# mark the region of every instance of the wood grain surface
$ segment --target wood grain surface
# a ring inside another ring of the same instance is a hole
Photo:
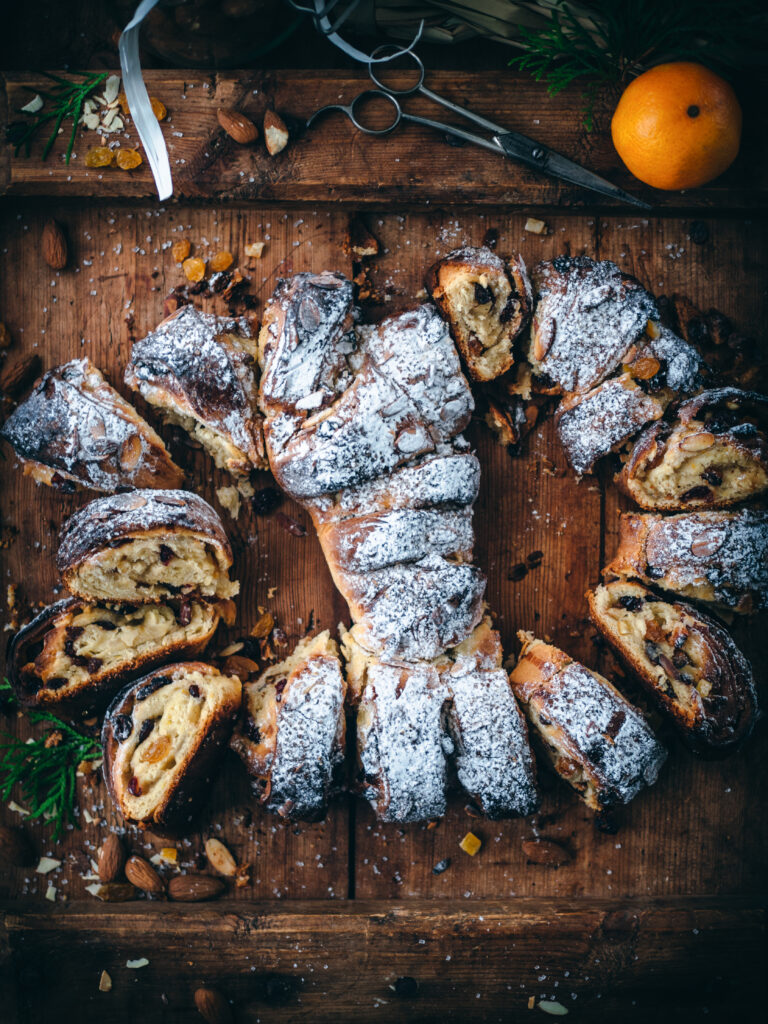
[[[306,203],[339,202],[370,206],[389,200],[408,205],[432,203],[556,205],[566,207],[615,203],[535,172],[471,145],[454,146],[434,130],[406,124],[386,138],[365,137],[340,113],[328,114],[305,134],[300,129],[312,113],[329,104],[347,103],[372,84],[364,71],[288,71],[256,72],[146,71],[147,89],[164,103],[170,113],[163,126],[177,196]],[[550,96],[543,84],[507,69],[481,73],[434,71],[427,82],[431,89],[507,128],[536,139],[658,207],[673,209],[703,208],[749,210],[766,207],[766,165],[762,158],[765,114],[756,95],[745,117],[745,139],[737,163],[716,182],[686,193],[666,193],[643,186],[626,171],[611,144],[608,128],[617,93],[605,91],[596,107],[596,131],[584,130],[584,100],[576,88]],[[155,190],[147,164],[131,173],[112,168],[88,170],[84,162],[87,148],[99,144],[98,132],[82,132],[69,167],[62,160],[69,134],[61,136],[46,164],[39,160],[45,135],[34,144],[30,155],[13,156],[8,146],[0,170],[0,189],[13,194],[136,197],[151,196]],[[238,146],[223,133],[215,116],[218,107],[236,107],[261,126],[265,110],[272,108],[292,123],[295,139],[283,153],[270,158],[261,142],[253,147]],[[4,101],[10,122],[44,80],[30,72],[5,75]],[[422,97],[414,95],[403,100],[408,112],[472,130],[472,126]],[[400,88],[412,84],[413,77],[405,72],[390,79]],[[124,145],[137,145],[136,133],[131,124]],[[384,115],[372,110],[373,124],[380,126]]]
[[[250,885],[229,891],[224,904],[184,907],[159,902],[101,906],[84,891],[90,862],[109,829],[119,829],[131,849],[149,856],[167,842],[121,829],[100,781],[80,780],[80,805],[91,816],[54,848],[47,827],[24,822],[37,852],[63,859],[62,867],[44,878],[32,869],[2,870],[0,890],[8,912],[0,952],[16,1021],[39,1021],[54,1007],[83,1019],[133,1020],[147,1006],[150,1020],[193,1021],[192,990],[202,981],[218,984],[238,1006],[238,1020],[515,1020],[525,1018],[529,996],[566,1002],[574,1019],[599,1019],[610,1010],[629,1020],[668,1020],[755,1008],[761,998],[757,974],[766,833],[765,726],[730,760],[713,764],[696,759],[654,718],[671,756],[658,784],[625,810],[618,835],[603,834],[568,788],[543,775],[543,809],[525,821],[491,823],[470,817],[458,797],[437,827],[379,825],[364,802],[338,799],[324,824],[289,825],[254,808],[239,764],[229,759],[214,787],[200,830],[177,845],[184,870],[198,870],[205,836],[218,835],[251,870]],[[87,354],[123,394],[122,374],[132,342],[162,319],[164,297],[183,280],[169,246],[184,236],[204,255],[228,248],[249,274],[258,314],[279,276],[307,269],[355,270],[342,247],[351,215],[328,200],[356,200],[383,249],[368,269],[373,291],[364,313],[373,320],[412,303],[434,258],[462,244],[480,244],[490,228],[498,233],[498,250],[520,250],[529,264],[566,251],[613,259],[658,294],[680,292],[702,307],[717,306],[762,341],[766,319],[764,219],[733,211],[747,199],[746,177],[684,199],[691,207],[717,205],[718,212],[650,217],[573,207],[574,196],[539,180],[503,186],[483,156],[469,173],[464,151],[430,146],[431,171],[419,182],[402,163],[424,145],[403,135],[388,145],[386,167],[344,123],[330,123],[322,159],[297,150],[284,170],[255,153],[235,154],[181,186],[185,200],[163,206],[139,199],[150,191],[146,173],[95,181],[74,165],[69,183],[58,164],[9,160],[9,194],[0,204],[0,317],[15,338],[7,360],[38,352],[45,368]],[[615,547],[619,511],[627,506],[612,484],[610,466],[578,482],[568,470],[547,415],[515,458],[499,446],[479,419],[468,430],[484,471],[476,510],[477,560],[489,576],[488,599],[510,655],[518,629],[533,629],[635,692],[593,637],[583,595]],[[292,645],[313,622],[320,629],[348,620],[311,530],[299,538],[245,505],[236,523],[223,512],[242,586],[237,623],[220,645],[249,631],[262,607],[270,608]],[[58,526],[88,495],[63,496],[24,478],[6,446],[0,466],[1,574],[29,604],[47,603],[58,593],[54,562]],[[179,146],[203,145],[215,103],[235,98],[233,77],[187,76],[187,100],[169,101],[177,79],[166,73],[158,90],[176,119],[194,103]],[[217,506],[215,489],[229,482],[205,454],[161,429],[196,490]],[[41,228],[52,215],[66,227],[72,257],[65,271],[51,271],[40,257]],[[767,655],[764,618],[734,624],[735,637],[753,659],[763,698]],[[529,862],[521,843],[536,837],[557,841],[570,858],[558,868]],[[300,97],[307,108],[361,86],[358,78],[321,76],[325,92]],[[524,231],[527,212],[502,202],[552,203],[543,237]],[[491,93],[456,82],[476,109],[497,111],[504,95]],[[399,998],[389,987],[404,974],[419,980],[418,998]],[[532,132],[529,95],[504,121]],[[257,85],[281,109],[284,83],[278,73]],[[473,859],[457,845],[470,828],[484,843]],[[115,990],[107,996],[96,991],[101,969],[115,973]],[[266,240],[263,258],[248,265],[244,245]],[[261,174],[256,183],[238,184],[245,159]],[[541,138],[568,151],[576,135],[547,137],[542,121]],[[704,244],[691,242],[691,215],[707,228]],[[280,511],[309,526],[307,515],[286,499]],[[606,172],[603,135],[588,158]],[[23,717],[4,724],[22,738],[30,734]],[[131,973],[125,959],[148,957],[151,966]],[[0,820],[19,825],[20,816],[2,806]],[[41,899],[49,883],[57,886],[55,906]],[[191,200],[216,195],[233,201],[216,205]],[[252,95],[251,83],[238,78],[238,95]],[[205,307],[224,311],[215,297]],[[265,472],[255,486],[272,485]]]

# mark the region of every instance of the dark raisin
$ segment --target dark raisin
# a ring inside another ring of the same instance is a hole
[[[516,563],[509,571],[506,578],[510,581],[516,582],[522,580],[527,575],[528,569],[524,563]]]
[[[680,496],[682,501],[689,501],[712,500],[714,495],[710,488],[704,485],[698,485],[691,488]]]
[[[483,285],[475,281],[474,290],[475,303],[478,305],[485,305],[493,302],[494,297],[491,288]]]
[[[133,723],[131,717],[127,715],[121,714],[114,717],[112,728],[114,737],[121,743],[130,736],[133,728]]]
[[[662,599],[655,595],[648,595],[643,598],[645,603],[659,603]]]
[[[649,566],[647,570],[647,576],[651,579],[661,579],[664,575],[664,570],[660,568],[653,566]]]
[[[71,659],[73,663],[76,667],[84,668],[88,669],[89,664],[91,659],[85,656],[79,655],[73,655]]]
[[[201,692],[199,686],[196,684],[191,684],[188,689],[189,695],[196,699],[201,696]]]
[[[105,631],[112,631],[117,629],[117,625],[109,620],[104,619],[102,620],[96,620],[95,625]]]
[[[679,676],[680,681],[687,685],[692,686],[694,685],[694,681],[693,677],[689,674],[682,671]]]
[[[179,608],[178,617],[178,621],[181,626],[185,627],[190,624],[192,617],[192,609],[190,600],[187,598],[182,598]]]
[[[701,478],[711,485],[716,487],[722,485],[722,475],[718,470],[713,467],[707,467],[701,474]]]
[[[413,977],[407,976],[401,976],[396,979],[394,986],[395,994],[402,998],[411,998],[417,995],[418,991],[418,982]]]
[[[165,544],[160,544],[159,551],[159,555],[162,565],[168,565],[175,556],[175,553],[172,548]]]
[[[76,658],[76,653],[74,647],[74,641],[70,639],[67,639],[64,644],[64,651],[66,655],[72,659]]]
[[[642,599],[636,596],[630,595],[622,595],[618,600],[619,606],[626,610],[633,612],[639,611],[642,607]]]
[[[518,312],[520,307],[520,303],[517,297],[513,294],[509,296],[505,305],[499,314],[499,322],[503,324],[509,322]]]
[[[87,666],[87,670],[90,675],[97,673],[103,664],[103,660],[97,657],[91,657],[88,661]]]
[[[142,796],[142,791],[141,786],[137,778],[134,775],[130,780],[128,786],[129,791],[132,796],[137,797]]]
[[[246,722],[246,735],[253,743],[258,745],[261,741],[261,734],[259,726],[256,723],[252,716],[249,715]]]
[[[266,487],[256,491],[251,502],[255,515],[265,516],[270,514],[278,508],[282,501],[282,493],[273,487]]]
[[[451,858],[444,858],[438,862],[433,866],[432,873],[436,875],[441,874],[449,868],[451,864]]]
[[[137,744],[140,744],[148,737],[153,730],[155,726],[156,719],[147,719],[142,722],[140,727]]]
[[[287,532],[300,537],[306,536],[307,531],[305,526],[293,518],[282,513],[278,513],[275,517],[282,528]]]
[[[544,552],[540,550],[535,550],[528,555],[526,559],[527,564],[530,569],[534,569],[541,565],[544,557]]]
[[[673,665],[680,670],[690,663],[689,658],[683,650],[678,650],[673,653],[672,659]]]
[[[656,645],[649,641],[645,641],[645,652],[647,657],[651,664],[658,665],[661,657],[661,653]]]
[[[284,690],[287,683],[287,679],[280,679],[275,685],[276,702],[280,702],[282,698],[282,694]]]
[[[44,684],[46,689],[54,690],[59,689],[68,683],[68,678],[61,676],[49,678]]]
[[[709,229],[706,223],[699,220],[691,222],[689,230],[690,241],[697,245],[704,245],[709,239]]]
[[[736,417],[732,414],[726,411],[722,411],[714,415],[707,420],[707,427],[710,432],[717,434],[726,432],[736,424]]]
[[[66,626],[66,634],[69,639],[72,640],[76,639],[81,636],[84,632],[84,627],[80,626]]]
[[[498,229],[491,227],[486,230],[482,242],[483,246],[495,251],[498,243]]]
[[[168,675],[160,675],[154,677],[144,684],[136,691],[135,698],[135,702],[140,702],[146,699],[153,693],[172,682],[172,677]]]

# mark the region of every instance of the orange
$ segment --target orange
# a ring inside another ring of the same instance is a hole
[[[717,177],[729,167],[738,153],[741,134],[742,112],[734,92],[728,83],[704,66],[690,62],[675,62],[656,66],[636,78],[623,92],[613,116],[611,129],[614,146],[625,165],[638,179],[658,189],[677,190],[698,187]]]

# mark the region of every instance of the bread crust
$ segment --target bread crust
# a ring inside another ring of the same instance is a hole
[[[223,317],[203,312],[186,304],[165,320],[151,333],[133,345],[130,362],[125,371],[125,383],[163,413],[170,421],[179,423],[210,451],[218,466],[237,476],[247,476],[252,469],[267,469],[262,428],[262,418],[258,410],[257,345],[247,318]]]
[[[104,775],[110,795],[125,822],[164,835],[182,834],[188,831],[206,796],[211,777],[226,748],[239,713],[241,702],[241,684],[237,678],[221,676],[218,670],[203,662],[188,662],[183,664],[167,665],[131,683],[117,694],[107,711],[102,728],[102,743],[104,751]],[[143,701],[166,686],[196,674],[211,681],[221,690],[214,699],[214,710],[202,724],[198,722],[195,733],[181,765],[174,765],[168,789],[144,816],[138,817],[128,809],[129,794],[122,763],[121,743],[132,743],[134,753],[143,741],[136,743],[133,716]],[[131,731],[120,740],[129,723]]]
[[[208,621],[203,633],[195,639],[182,637],[171,643],[163,642],[153,649],[123,657],[117,665],[104,669],[94,664],[85,666],[88,677],[80,680],[73,661],[71,675],[52,676],[58,655],[71,644],[75,658],[78,635],[85,631],[77,622],[82,621],[81,612],[99,612],[110,632],[116,630],[115,620],[127,619],[127,610],[120,606],[90,605],[78,598],[68,597],[45,608],[29,623],[14,635],[8,649],[7,667],[9,680],[19,702],[26,707],[50,709],[73,718],[86,717],[102,712],[117,691],[133,680],[166,662],[197,657],[202,654],[215,633],[222,614],[222,602],[190,601],[186,609],[192,619],[195,604]]]
[[[62,526],[57,557],[57,568],[67,589],[73,594],[84,599],[110,599],[110,594],[92,594],[84,590],[78,576],[83,568],[98,559],[103,552],[126,545],[137,539],[169,539],[184,536],[199,540],[213,553],[221,578],[225,577],[233,561],[232,551],[221,521],[212,507],[201,497],[191,492],[176,490],[143,490],[96,499],[71,516]],[[216,590],[227,590],[214,596],[228,597],[237,591],[218,582]],[[160,596],[150,597],[137,593],[136,600],[159,600]]]
[[[604,579],[634,579],[689,598],[742,614],[749,614],[768,605],[768,513],[763,511],[741,510],[684,513],[665,517],[651,513],[625,513],[621,516],[618,549],[613,559],[602,571]]]
[[[524,261],[518,253],[503,259],[488,248],[465,247],[451,252],[433,264],[427,273],[426,285],[432,299],[446,321],[470,375],[476,381],[489,381],[504,374],[513,366],[515,359],[514,345],[529,324],[532,310],[532,291]],[[458,290],[463,290],[466,294],[459,296]]]
[[[514,693],[523,706],[536,742],[557,773],[575,789],[587,806],[600,814],[619,804],[626,804],[644,788],[655,783],[666,755],[641,713],[622,696],[608,680],[574,661],[563,651],[522,632],[518,635],[523,645],[519,659],[510,677]]]
[[[132,488],[179,488],[184,480],[184,473],[172,460],[161,438],[107,382],[99,370],[84,357],[54,368],[37,381],[30,395],[14,411],[0,429],[0,433],[13,447],[24,467],[24,473],[37,481],[67,491],[79,488],[111,493]]]
[[[615,479],[619,487],[644,510],[675,511],[726,508],[765,493],[768,488],[768,443],[764,429],[768,407],[768,396],[731,388],[722,388],[703,392],[681,403],[672,422],[656,424],[644,430],[635,443],[622,469]]]
[[[648,588],[636,583],[615,581],[587,593],[591,619],[605,639],[650,695],[659,709],[672,721],[684,742],[697,753],[709,757],[726,757],[740,747],[751,733],[758,711],[757,697],[751,667],[726,630],[713,618],[684,602],[667,602]]]

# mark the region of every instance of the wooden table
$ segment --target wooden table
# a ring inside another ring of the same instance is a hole
[[[38,852],[64,858],[63,868],[44,879],[32,869],[7,870],[0,880],[6,927],[0,932],[4,1017],[10,1021],[194,1021],[193,991],[201,983],[215,984],[233,1001],[237,1021],[510,1021],[543,1019],[536,1003],[557,999],[575,1020],[671,1021],[744,1015],[764,1007],[765,728],[732,760],[708,764],[693,757],[660,725],[671,756],[658,785],[626,808],[617,836],[597,832],[591,815],[565,787],[545,777],[542,811],[525,821],[493,823],[470,818],[458,797],[437,827],[378,825],[367,805],[351,797],[337,802],[324,824],[292,826],[255,809],[238,763],[225,764],[199,831],[177,845],[182,863],[196,870],[203,839],[217,834],[251,870],[251,884],[214,903],[185,906],[161,901],[103,905],[84,892],[89,861],[116,820],[102,784],[82,782],[80,827],[54,849],[46,828],[23,823]],[[529,264],[568,251],[614,260],[658,293],[682,292],[701,307],[718,306],[746,333],[763,332],[766,319],[765,163],[759,121],[750,118],[742,156],[722,179],[689,195],[652,193],[622,171],[607,134],[608,101],[598,112],[598,131],[583,133],[578,92],[550,99],[541,87],[512,74],[436,73],[434,89],[548,143],[656,204],[650,216],[612,206],[469,147],[451,148],[440,137],[410,127],[385,141],[364,138],[335,116],[273,160],[261,149],[236,148],[219,130],[214,110],[236,104],[259,120],[268,105],[295,119],[364,87],[360,73],[276,71],[258,75],[149,72],[149,87],[170,109],[165,126],[178,199],[159,206],[148,171],[87,170],[84,139],[68,169],[57,148],[48,162],[0,152],[0,316],[16,338],[8,360],[39,352],[44,368],[87,354],[120,390],[130,344],[162,319],[164,297],[183,280],[168,245],[183,236],[205,252],[228,248],[242,264],[245,244],[265,239],[264,256],[250,267],[251,292],[263,304],[280,275],[327,268],[355,272],[343,245],[351,217],[361,216],[383,245],[369,272],[374,294],[365,312],[374,319],[412,303],[435,256],[496,231],[499,250],[520,250]],[[489,576],[488,599],[510,654],[521,627],[545,635],[591,666],[613,675],[617,668],[594,640],[583,595],[615,548],[620,499],[607,467],[578,483],[566,466],[547,416],[513,459],[478,421],[468,431],[484,468],[476,512],[477,560]],[[347,616],[310,529],[300,538],[245,507],[236,523],[226,518],[243,587],[233,639],[251,628],[261,606],[270,609],[292,644],[310,625],[332,628]],[[22,477],[7,449],[2,464],[3,577],[31,603],[50,601],[58,586],[53,564],[58,526],[87,496],[57,494]],[[67,270],[52,272],[40,258],[41,227],[51,215],[66,225],[72,254]],[[227,481],[203,453],[175,443],[174,452],[209,501]],[[765,618],[733,627],[763,683],[766,661]],[[555,840],[571,858],[559,868],[528,862],[521,843],[536,836]],[[13,112],[31,75],[6,78],[3,102]],[[471,859],[457,845],[470,828],[484,840],[481,852]],[[165,843],[128,833],[127,844],[147,857]],[[547,221],[545,236],[523,230],[531,213]],[[281,511],[308,525],[306,514],[286,500]],[[114,980],[110,994],[97,991],[105,968]],[[29,726],[14,717],[7,728],[25,738]],[[51,880],[57,889],[55,904],[42,898]],[[148,958],[141,970],[126,969],[127,959]],[[4,806],[1,819],[18,825],[20,817]],[[432,867],[447,857],[451,867],[436,875]]]

